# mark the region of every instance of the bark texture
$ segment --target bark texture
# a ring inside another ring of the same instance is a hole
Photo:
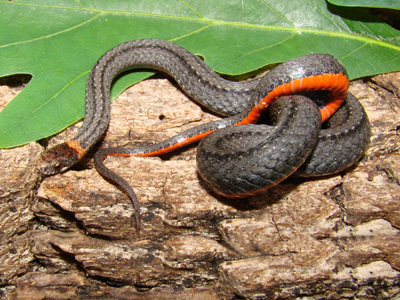
[[[0,185],[0,272],[1,276],[0,293],[4,299],[289,299],[345,299],[355,297],[359,299],[390,299],[400,295],[400,135],[400,72],[373,77],[367,82],[358,81],[351,83],[351,91],[363,103],[371,122],[373,135],[370,146],[360,163],[338,175],[315,179],[290,179],[258,196],[239,200],[229,200],[213,195],[196,172],[195,145],[161,158],[108,158],[106,164],[129,181],[137,193],[142,206],[143,230],[136,232],[132,218],[134,210],[127,196],[100,176],[93,167],[90,155],[68,172],[41,180],[34,165],[42,150],[35,142],[22,147],[0,151],[2,178]],[[160,141],[186,129],[217,118],[204,111],[166,79],[150,79],[127,90],[112,106],[112,120],[101,146],[132,146],[139,142],[143,143]],[[52,138],[51,145],[74,137],[79,124]],[[0,88],[0,100],[5,104],[20,87],[11,89],[4,86]]]

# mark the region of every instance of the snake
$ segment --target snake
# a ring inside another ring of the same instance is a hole
[[[87,80],[86,91],[85,114],[81,128],[73,139],[45,150],[36,166],[43,175],[50,176],[67,170],[81,159],[105,133],[110,119],[110,89],[114,78],[120,73],[129,69],[153,69],[173,78],[185,93],[201,105],[226,118],[193,127],[159,143],[132,148],[102,148],[97,151],[94,158],[95,167],[100,174],[120,186],[129,196],[135,209],[136,227],[140,229],[140,207],[138,199],[133,189],[126,180],[104,165],[104,159],[108,156],[158,156],[200,140],[196,156],[199,173],[215,193],[230,198],[241,198],[253,195],[274,186],[292,174],[302,176],[317,176],[333,174],[348,168],[361,158],[369,142],[370,134],[369,120],[361,104],[349,91],[349,78],[343,65],[333,55],[316,53],[298,57],[279,64],[265,75],[251,80],[237,82],[224,79],[210,68],[200,57],[172,42],[155,39],[144,39],[123,43],[106,52],[92,68]],[[267,113],[271,124],[255,124]],[[330,122],[324,130],[320,126]]]

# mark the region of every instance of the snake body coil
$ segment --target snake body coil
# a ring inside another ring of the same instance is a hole
[[[348,80],[345,68],[332,56],[324,54],[314,54],[297,58],[281,64],[260,79],[244,82],[232,82],[221,78],[199,58],[188,51],[170,42],[159,40],[136,40],[115,47],[102,56],[92,69],[87,82],[85,116],[83,125],[74,139],[47,150],[40,159],[38,168],[44,175],[52,175],[67,169],[80,160],[100,138],[106,129],[110,118],[110,89],[113,78],[120,72],[129,68],[150,68],[169,74],[191,98],[212,110],[230,117],[193,128],[160,143],[144,147],[129,149],[118,148],[100,149],[95,155],[95,166],[100,173],[120,185],[129,195],[136,209],[137,226],[139,222],[139,205],[134,191],[125,180],[104,166],[103,161],[106,156],[149,156],[160,155],[209,136],[201,142],[197,155],[199,172],[217,193],[230,197],[241,197],[255,193],[279,182],[297,170],[312,152],[311,157],[300,169],[305,176],[320,175],[339,171],[358,161],[369,141],[369,123],[364,111],[356,99],[351,95],[347,98],[344,108],[346,116],[343,123],[328,130],[319,131],[320,124],[334,114],[346,98],[348,91]],[[275,99],[285,96],[317,90],[328,90],[328,100],[318,111],[313,103],[303,97],[293,96],[296,100],[281,99],[273,105],[272,118],[276,120],[276,127],[271,130],[256,126],[234,126],[254,123]],[[220,152],[222,148],[229,148],[228,154]],[[225,139],[231,146],[220,146]],[[343,142],[348,144],[344,147],[334,147]],[[271,144],[279,154],[270,149]],[[243,149],[244,143],[251,148]],[[317,128],[308,133],[310,127]],[[326,156],[332,158],[328,164]],[[302,142],[301,135],[307,139]],[[233,163],[233,157],[239,158]],[[252,142],[255,137],[259,142]]]

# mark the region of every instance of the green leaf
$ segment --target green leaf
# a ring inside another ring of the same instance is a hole
[[[327,0],[331,3],[336,5],[354,7],[367,7],[380,8],[384,8],[400,10],[400,1],[398,0]]]
[[[32,79],[22,92],[0,113],[0,147],[12,147],[52,135],[80,119],[84,113],[85,84],[89,71],[102,54],[116,45],[131,40],[145,38],[158,38],[172,41],[205,58],[206,63],[218,72],[226,74],[241,74],[257,69],[265,65],[277,63],[305,54],[320,52],[333,54],[345,65],[351,78],[355,78],[393,71],[400,69],[400,40],[398,31],[374,19],[358,10],[330,6],[323,0],[287,0],[123,0],[119,1],[101,0],[0,0],[0,76],[15,74],[32,74]],[[131,84],[147,76],[141,73],[132,73],[117,79],[111,93],[114,97]]]

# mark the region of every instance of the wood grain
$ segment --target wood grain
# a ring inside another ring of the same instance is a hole
[[[316,179],[290,179],[258,196],[239,200],[229,200],[213,195],[196,172],[195,145],[161,158],[108,158],[106,164],[129,181],[137,193],[142,207],[143,230],[136,232],[132,218],[133,208],[127,196],[96,173],[90,156],[68,172],[41,180],[33,167],[40,153],[40,146],[33,143],[24,147],[1,151],[2,178],[0,204],[1,239],[0,252],[1,293],[5,299],[211,299],[290,299],[305,297],[309,299],[331,298],[386,299],[399,294],[400,255],[398,250],[400,221],[400,102],[398,96],[400,72],[375,77],[366,82],[359,81],[351,83],[351,90],[362,102],[371,121],[373,136],[366,155],[359,164],[338,175]],[[188,128],[218,118],[204,111],[166,79],[149,79],[128,89],[112,104],[112,120],[101,146],[121,146],[160,141]],[[58,143],[73,136],[79,124],[52,139],[51,143]]]

